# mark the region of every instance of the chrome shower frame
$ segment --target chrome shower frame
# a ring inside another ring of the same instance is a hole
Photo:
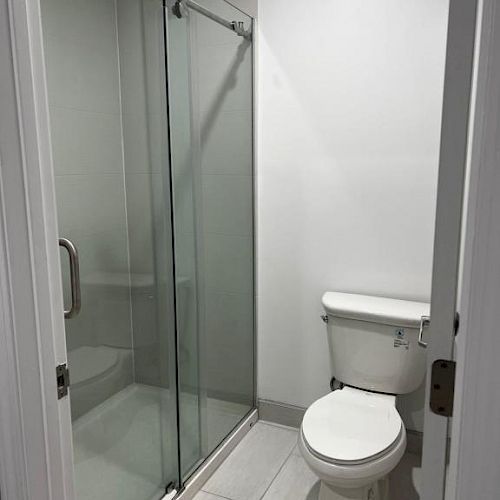
[[[248,40],[252,40],[252,34],[251,29],[247,30],[244,27],[244,23],[240,21],[229,21],[223,18],[206,8],[191,0],[177,0],[172,7],[172,11],[175,16],[180,19],[184,17],[186,8],[191,9],[208,18],[216,22],[220,25],[230,30]]]

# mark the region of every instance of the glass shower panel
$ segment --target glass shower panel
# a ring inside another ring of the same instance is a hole
[[[79,253],[82,304],[80,314],[66,320],[66,337],[71,384],[70,391],[73,431],[75,484],[77,500],[153,500],[164,495],[167,485],[179,482],[178,464],[174,294],[168,153],[163,4],[157,0],[41,0],[48,86],[52,145],[60,236],[72,241]],[[66,252],[63,248],[61,257],[66,308],[69,303],[69,276]]]
[[[254,339],[253,210],[252,37],[245,38],[203,14],[188,2],[181,6],[180,19],[171,8],[168,15],[168,59],[172,181],[174,208],[175,259],[178,278],[177,324],[180,348],[179,365],[180,389],[180,439],[183,477],[187,476],[194,466],[212,452],[254,406]],[[223,0],[201,0],[196,3],[225,21],[242,22],[245,30],[252,30],[252,20]]]

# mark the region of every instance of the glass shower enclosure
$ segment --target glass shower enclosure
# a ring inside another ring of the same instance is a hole
[[[181,486],[255,406],[254,358],[253,153],[252,99],[253,73],[252,19],[223,0],[41,0],[53,160],[60,241],[73,437],[76,500],[154,500]]]

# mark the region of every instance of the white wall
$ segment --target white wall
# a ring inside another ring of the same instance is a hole
[[[259,397],[305,407],[329,390],[330,373],[325,328],[318,316],[322,313],[320,298],[324,290],[337,290],[429,301],[441,107],[447,15],[447,0],[379,0],[371,1],[311,0],[305,9],[303,2],[272,1],[259,3],[259,37],[258,246],[258,387]],[[409,428],[420,428],[421,396],[406,398],[401,410]]]

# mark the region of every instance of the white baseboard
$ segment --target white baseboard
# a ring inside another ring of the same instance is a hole
[[[304,408],[284,403],[267,400],[259,399],[258,403],[259,417],[261,420],[291,427],[300,428],[304,414],[307,409]]]

